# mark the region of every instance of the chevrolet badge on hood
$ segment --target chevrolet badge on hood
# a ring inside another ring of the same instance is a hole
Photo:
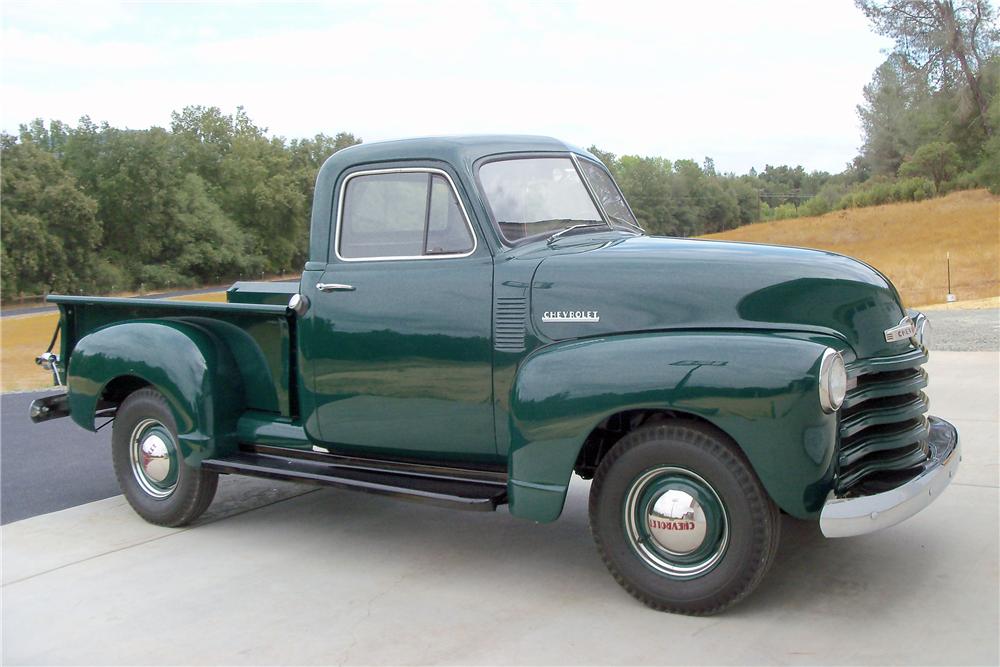
[[[544,311],[542,318],[543,323],[557,322],[566,323],[595,323],[600,321],[599,311]]]

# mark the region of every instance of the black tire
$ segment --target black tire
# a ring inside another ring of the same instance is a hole
[[[655,610],[694,615],[708,615],[720,612],[748,595],[762,580],[777,553],[780,530],[780,513],[740,450],[723,434],[696,422],[681,421],[643,427],[622,438],[604,458],[594,476],[589,503],[591,529],[600,554],[615,579],[633,596]],[[702,528],[685,536],[665,529],[691,531],[698,521],[658,520],[665,515],[650,513],[667,491],[686,488],[691,495],[672,495],[667,504],[678,498],[705,497]],[[671,551],[661,541],[675,547],[684,539],[682,550]]]
[[[161,481],[146,474],[145,466],[138,462],[133,463],[133,447],[137,448],[141,458],[141,438],[158,437],[157,445],[164,443],[168,452],[176,453],[178,440],[175,420],[164,397],[156,389],[144,388],[133,393],[125,399],[117,411],[113,425],[112,440],[112,455],[115,472],[120,488],[133,509],[149,523],[173,527],[186,525],[200,516],[211,503],[217,489],[218,474],[187,465],[179,455],[165,456],[159,461],[167,460],[167,472]]]

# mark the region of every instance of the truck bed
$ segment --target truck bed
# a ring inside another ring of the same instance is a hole
[[[52,295],[48,300],[58,305],[61,313],[61,364],[64,369],[70,368],[74,348],[82,338],[93,332],[115,324],[131,321],[179,320],[204,328],[229,349],[239,367],[245,371],[254,370],[253,382],[246,382],[246,408],[291,417],[298,416],[295,341],[295,322],[284,305],[252,303],[228,303],[169,301],[157,299]]]

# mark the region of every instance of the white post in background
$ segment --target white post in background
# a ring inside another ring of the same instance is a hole
[[[946,253],[947,266],[947,270],[948,290],[946,297],[946,303],[952,303],[957,301],[957,297],[952,291],[951,283],[950,260],[950,251]]]

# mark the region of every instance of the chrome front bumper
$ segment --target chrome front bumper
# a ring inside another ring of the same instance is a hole
[[[825,503],[820,516],[820,528],[825,537],[845,537],[865,534],[895,525],[921,511],[941,494],[955,476],[961,457],[958,433],[954,426],[941,419],[929,417],[930,427],[928,439],[930,457],[924,465],[924,470],[917,477],[894,489],[866,496],[847,498],[835,498],[832,493]]]

